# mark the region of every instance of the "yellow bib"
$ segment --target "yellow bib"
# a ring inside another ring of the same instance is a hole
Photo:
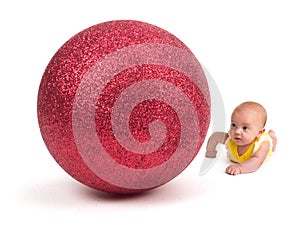
[[[272,154],[272,139],[268,134],[267,132],[264,132],[260,137],[255,140],[254,141],[250,146],[246,152],[241,155],[238,154],[238,147],[236,143],[229,137],[226,142],[225,144],[227,151],[227,157],[232,161],[237,163],[241,163],[251,158],[255,152],[259,149],[262,143],[262,142],[267,141],[270,143],[270,147],[267,156],[271,156]]]

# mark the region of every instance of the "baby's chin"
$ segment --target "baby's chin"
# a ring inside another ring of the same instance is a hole
[[[249,143],[245,141],[240,138],[233,138],[233,141],[239,146],[244,146],[249,145]]]

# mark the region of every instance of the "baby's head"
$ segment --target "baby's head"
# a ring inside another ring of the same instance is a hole
[[[231,116],[231,127],[229,133],[230,137],[239,145],[246,145],[251,143],[264,132],[264,128],[267,120],[267,115],[266,111],[262,105],[258,103],[254,102],[244,102],[236,107],[233,112]]]

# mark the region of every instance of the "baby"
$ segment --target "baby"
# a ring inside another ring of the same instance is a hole
[[[209,139],[207,144],[205,156],[209,158],[215,158],[217,153],[216,146],[220,143],[225,144],[228,158],[235,163],[226,168],[226,173],[233,175],[254,172],[260,167],[266,158],[272,154],[276,147],[277,139],[273,130],[266,132],[264,128],[267,120],[267,113],[263,106],[258,103],[252,102],[244,102],[235,108],[231,116],[231,126],[228,133],[222,132],[214,132]]]

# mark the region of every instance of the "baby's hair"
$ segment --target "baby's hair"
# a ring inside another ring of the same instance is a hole
[[[248,102],[244,102],[239,105],[234,109],[233,113],[245,107],[250,108],[255,111],[259,114],[260,114],[262,121],[261,120],[262,126],[264,129],[267,119],[267,113],[264,107],[260,104],[256,102],[250,101],[246,101]]]

